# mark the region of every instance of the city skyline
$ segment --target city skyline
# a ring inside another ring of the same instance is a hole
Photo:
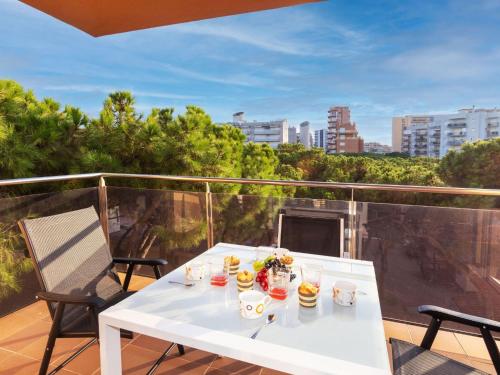
[[[422,113],[448,113],[470,106],[491,108],[500,106],[500,53],[495,36],[500,30],[500,2],[484,0],[471,3],[464,1],[407,2],[387,1],[383,3],[333,1],[159,28],[95,39],[17,1],[5,0],[0,3],[0,32],[10,36],[1,41],[0,76],[17,80],[40,97],[49,96],[64,104],[75,105],[96,116],[107,93],[114,90],[131,90],[136,97],[138,111],[147,112],[152,106],[174,106],[179,113],[186,104],[200,105],[217,122],[228,122],[234,112],[242,110],[257,121],[285,118],[294,126],[308,120],[313,131],[327,127],[327,109],[333,105],[349,105],[360,133],[366,141],[391,144],[391,117]]]

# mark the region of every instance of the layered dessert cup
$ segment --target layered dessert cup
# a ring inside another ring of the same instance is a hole
[[[290,271],[291,271],[293,266],[293,262],[294,260],[292,256],[286,255],[280,258],[280,263],[286,266],[286,268]]]
[[[236,275],[238,272],[240,263],[240,259],[238,257],[234,256],[229,256],[225,258],[229,268],[229,275],[232,276]]]
[[[304,307],[311,308],[317,306],[318,292],[318,288],[311,284],[306,282],[302,282],[298,288],[299,300],[299,304]]]
[[[238,272],[237,275],[237,285],[238,291],[243,292],[243,291],[252,290],[253,288],[254,280],[254,276],[252,272],[245,270],[244,271]]]

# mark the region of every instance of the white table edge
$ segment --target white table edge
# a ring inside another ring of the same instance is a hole
[[[244,337],[224,332],[216,331],[201,327],[131,310],[118,310],[109,312],[105,311],[99,314],[99,328],[102,333],[100,350],[101,354],[101,370],[103,375],[120,374],[122,369],[116,366],[120,361],[120,351],[116,352],[116,347],[120,347],[119,329],[124,328],[137,333],[181,344],[220,355],[262,366],[295,374],[308,374],[312,375],[327,374],[359,374],[386,375],[391,373],[383,369],[366,366],[309,352],[260,341],[250,340]],[[109,338],[115,343],[108,342]],[[107,336],[111,332],[112,337]],[[270,357],[267,353],[273,353]],[[148,322],[147,326],[144,322]]]

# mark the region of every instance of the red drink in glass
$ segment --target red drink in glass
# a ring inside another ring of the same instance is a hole
[[[275,270],[271,269],[268,276],[269,290],[269,296],[277,300],[284,300],[288,297],[288,293],[290,278],[290,274],[289,270],[279,271],[281,270]]]
[[[211,278],[211,285],[218,286],[224,286],[227,284],[228,280],[228,278],[224,275],[212,275]]]
[[[210,281],[211,285],[216,286],[224,286],[228,283],[229,275],[228,271],[229,269],[229,265],[223,257],[217,257],[210,260],[209,264],[210,268]]]
[[[283,300],[287,298],[288,292],[287,288],[274,287],[269,290],[269,296],[270,296],[275,299],[279,300]]]

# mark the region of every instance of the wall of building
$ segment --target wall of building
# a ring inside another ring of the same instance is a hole
[[[328,122],[327,153],[359,153],[363,152],[363,139],[358,134],[357,128],[355,123],[351,122],[350,115],[350,111],[349,107],[343,107],[338,106],[334,107],[331,107],[328,112]]]
[[[323,129],[319,130],[314,131],[314,147],[323,148],[326,153],[327,147],[327,133],[328,133],[327,129]]]
[[[246,142],[252,142],[260,144],[264,143],[269,145],[273,148],[277,148],[279,144],[288,143],[289,137],[287,119],[271,121],[255,121],[249,122],[244,119],[244,112],[238,112],[233,115],[233,120],[232,125],[241,129],[246,138]]]
[[[473,142],[482,139],[498,138],[500,130],[500,109],[479,109],[471,108],[461,110],[452,114],[409,116],[393,118],[393,145],[401,145],[400,150],[412,156],[442,157],[450,150],[459,150],[465,142]]]

